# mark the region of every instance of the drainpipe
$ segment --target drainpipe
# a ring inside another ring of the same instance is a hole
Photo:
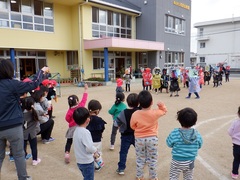
[[[79,47],[80,45],[79,53],[78,58],[79,56],[80,63],[79,61],[80,65],[80,82],[84,81],[83,80],[84,71],[83,66],[83,37],[82,22],[82,15],[81,6],[88,3],[88,0],[87,0],[83,3],[80,3],[78,7],[78,16],[79,20],[78,24],[79,32]]]

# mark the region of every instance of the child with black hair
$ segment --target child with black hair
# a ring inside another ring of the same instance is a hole
[[[77,124],[75,122],[73,118],[73,113],[76,109],[80,107],[84,107],[87,101],[88,95],[88,86],[86,83],[84,86],[84,93],[83,93],[81,101],[79,103],[79,99],[78,96],[74,95],[70,95],[68,98],[68,102],[69,108],[66,114],[65,119],[68,123],[68,127],[69,127],[66,133],[66,136],[65,136],[67,139],[65,147],[65,163],[69,163],[70,161],[70,150],[72,145],[73,139],[73,134],[75,130]]]
[[[118,116],[116,120],[118,127],[119,125],[119,130],[121,134],[121,145],[119,155],[118,169],[115,171],[120,175],[124,175],[124,171],[126,167],[126,163],[128,151],[131,145],[135,146],[135,142],[134,131],[130,126],[130,120],[132,115],[135,111],[141,109],[137,106],[139,105],[138,100],[138,94],[134,93],[130,93],[132,94],[129,94],[126,100],[128,105],[128,108],[122,111]]]
[[[180,173],[183,172],[183,179],[186,180],[193,180],[193,176],[194,162],[197,155],[198,151],[202,146],[203,141],[201,136],[200,133],[195,129],[191,127],[196,124],[197,120],[197,113],[191,108],[185,108],[177,112],[177,119],[181,125],[181,128],[175,128],[169,135],[166,140],[168,147],[172,148],[172,160],[170,170],[169,178],[170,180],[174,180],[179,179]]]
[[[24,122],[24,144],[25,156],[27,156],[27,142],[29,142],[32,154],[32,165],[35,166],[41,162],[41,160],[42,159],[38,158],[37,141],[37,126],[39,125],[38,116],[34,108],[34,104],[35,102],[33,98],[31,97],[26,97],[25,100],[24,105],[25,103],[24,108],[25,108],[23,112]]]
[[[82,173],[84,180],[94,180],[94,158],[99,157],[99,152],[98,154],[97,149],[94,145],[92,140],[91,133],[86,128],[90,121],[90,116],[89,112],[86,108],[82,107],[78,107],[74,112],[73,114],[73,118],[75,122],[77,125],[73,134],[74,151],[78,168]]]
[[[144,90],[139,93],[138,98],[139,104],[142,109],[134,112],[132,115],[130,122],[130,126],[134,131],[135,140],[136,162],[136,180],[144,180],[144,174],[143,170],[146,163],[148,164],[149,174],[149,180],[158,180],[157,176],[158,144],[158,119],[162,116],[166,114],[167,110],[166,106],[161,102],[157,102],[158,109],[151,109],[153,103],[153,99],[151,93],[145,90]]]
[[[35,101],[34,106],[34,108],[37,114],[40,125],[40,132],[37,133],[42,135],[41,136],[43,144],[47,144],[55,140],[52,136],[51,138],[52,131],[54,126],[54,121],[51,119],[49,117],[46,113],[47,113],[42,107],[40,103],[44,101],[44,92],[41,90],[37,90],[32,93],[32,97],[33,97]]]
[[[113,122],[111,136],[110,141],[111,145],[110,146],[110,150],[114,150],[114,146],[117,132],[118,128],[118,125],[116,123],[116,119],[120,112],[128,107],[123,103],[125,99],[125,97],[124,93],[120,92],[119,92],[117,93],[116,94],[116,99],[114,105],[109,109],[108,113],[112,115],[113,119]]]
[[[94,146],[96,147],[100,155],[102,156],[102,135],[105,129],[105,124],[107,124],[102,118],[98,116],[98,115],[102,108],[102,106],[98,100],[94,100],[89,101],[88,105],[88,109],[90,114],[90,121],[86,128],[90,131],[92,138]],[[95,165],[95,170],[99,170],[103,167],[101,166],[99,166],[96,162]]]
[[[233,150],[233,155],[234,159],[233,159],[231,175],[233,179],[238,179],[239,171],[238,173],[239,169],[240,159],[239,160],[240,154],[240,122],[240,105],[238,108],[238,113],[237,111],[238,118],[232,122],[232,123],[229,129],[228,128],[228,133],[231,138],[232,138]]]

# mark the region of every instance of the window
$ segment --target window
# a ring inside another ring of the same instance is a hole
[[[200,48],[205,48],[205,42],[201,42],[200,44]]]
[[[102,10],[95,7],[93,7],[92,10],[92,37],[96,37],[97,38],[106,36],[113,37],[131,38],[131,16],[124,14],[120,14],[116,12],[106,10]]]
[[[78,61],[78,52],[76,51],[67,51],[67,64],[68,70],[74,69],[78,67],[79,66]]]
[[[32,13],[31,0],[22,0],[22,6],[21,6],[23,14],[24,13],[30,13],[28,14]]]
[[[203,36],[204,29],[203,28],[199,28],[199,36]]]
[[[165,23],[165,32],[177,34],[182,35],[186,34],[185,33],[185,20],[175,17],[167,15],[166,14]]]
[[[183,66],[184,66],[184,52],[173,52],[167,51],[165,54],[165,62],[164,66],[167,67]]]
[[[102,58],[93,58],[93,69],[96,69],[94,70],[99,69],[105,68],[104,67],[104,59]]]
[[[54,31],[53,10],[53,4],[37,0],[11,0],[9,3],[9,0],[0,0],[0,27],[6,27],[23,29],[41,31],[53,32]],[[8,2],[10,6],[9,10],[8,8]]]
[[[7,10],[8,6],[7,5],[7,0],[0,0],[0,9],[3,10]]]
[[[200,63],[205,63],[205,57],[200,57]]]

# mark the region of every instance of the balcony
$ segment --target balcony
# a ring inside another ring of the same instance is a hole
[[[210,40],[210,37],[208,36],[197,36],[196,40],[201,41],[206,41]]]

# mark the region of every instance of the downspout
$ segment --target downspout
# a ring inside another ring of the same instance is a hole
[[[84,3],[80,3],[78,7],[78,15],[79,21],[78,25],[79,31],[79,44],[80,48],[79,46],[80,50],[79,48],[79,55],[78,55],[80,62],[79,60],[80,66],[80,82],[84,81],[83,80],[84,71],[83,66],[83,33],[82,26],[83,28],[82,23],[82,13],[81,6],[88,3],[90,1],[86,0]]]

